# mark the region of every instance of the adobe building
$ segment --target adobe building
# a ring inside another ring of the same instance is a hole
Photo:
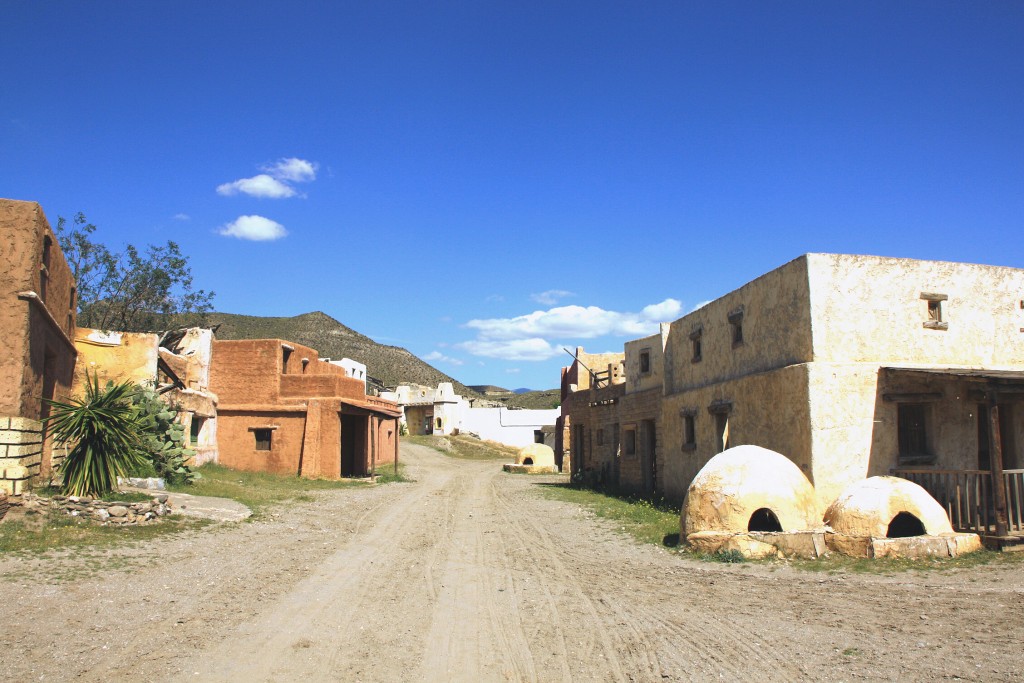
[[[0,490],[17,496],[37,478],[49,476],[55,466],[50,442],[45,438],[42,421],[50,412],[45,399],[65,398],[70,390],[76,354],[73,341],[76,310],[76,289],[72,273],[62,253],[55,235],[38,203],[1,199],[0,207],[0,261],[4,264],[0,271],[0,330],[6,350],[0,356]]]
[[[398,450],[399,408],[393,401],[365,395],[365,383],[350,376],[344,367],[319,361],[316,349],[276,339],[213,341],[210,388],[217,396],[219,463],[236,469],[328,478],[368,475],[379,466],[396,462]]]
[[[994,487],[992,496],[1023,489],[1024,400],[1024,270],[993,266],[852,255],[806,254],[675,321],[662,330],[661,406],[652,437],[643,438],[640,421],[617,410],[603,421],[572,402],[571,422],[590,431],[620,429],[636,423],[639,442],[653,444],[654,491],[681,502],[692,479],[711,457],[731,446],[753,444],[787,455],[813,483],[822,511],[848,486],[869,476],[895,474],[918,481],[946,507],[955,528],[988,527],[993,508],[1008,511],[1010,529],[1024,530],[1020,496],[1001,501],[973,501],[967,509],[958,502],[971,486],[985,490],[993,476],[1008,478],[1007,487]],[[626,361],[626,392],[658,384],[657,341],[654,337],[626,344],[637,353],[638,362]],[[639,357],[649,347],[651,373],[645,378]],[[593,457],[589,439],[580,457]],[[645,481],[630,474],[629,482]]]
[[[555,462],[561,472],[569,471],[573,479],[595,484],[616,482],[620,439],[620,422],[618,418],[618,402],[625,390],[624,354],[616,353],[587,354],[582,347],[576,347],[573,364],[562,369],[560,387],[561,406],[555,427]]]

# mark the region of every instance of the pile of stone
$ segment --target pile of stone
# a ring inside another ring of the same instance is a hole
[[[156,495],[149,501],[137,502],[105,501],[82,496],[55,496],[46,499],[27,492],[22,498],[25,509],[47,507],[63,511],[72,516],[98,521],[104,524],[124,526],[149,524],[157,522],[159,518],[172,513],[172,508],[167,494]]]

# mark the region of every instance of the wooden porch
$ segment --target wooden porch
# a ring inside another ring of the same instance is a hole
[[[980,534],[988,545],[1007,546],[1024,544],[1024,469],[1003,470],[1000,479],[1002,492],[992,490],[993,472],[983,470],[944,470],[928,468],[896,468],[890,471],[893,475],[915,482],[929,492],[945,509],[954,530]],[[999,510],[1000,502],[1004,502],[1004,510]]]

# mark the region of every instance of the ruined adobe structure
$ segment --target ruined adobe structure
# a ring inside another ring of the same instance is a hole
[[[554,448],[556,465],[563,472],[571,472],[574,478],[584,478],[591,481],[618,481],[615,473],[618,466],[616,459],[619,440],[618,402],[625,390],[624,354],[615,353],[589,354],[581,347],[576,347],[573,364],[562,369],[560,385],[560,413],[555,425],[555,443]],[[602,425],[595,429],[587,429],[587,425]]]
[[[570,435],[574,475],[605,479],[631,490],[653,492],[681,502],[692,479],[711,457],[731,446],[754,444],[787,455],[813,483],[822,510],[851,483],[901,467],[986,469],[991,451],[988,425],[995,415],[1005,469],[1023,466],[1024,434],[1024,270],[994,266],[849,255],[806,254],[667,325],[656,335],[625,344],[625,382],[587,387],[576,364],[563,372],[563,420]]]
[[[393,401],[365,395],[365,383],[349,375],[344,367],[321,361],[315,349],[281,340],[214,341],[209,386],[218,398],[219,463],[236,469],[329,478],[367,475],[377,467],[395,462],[398,450],[398,407]]]
[[[70,389],[76,353],[73,341],[76,308],[74,279],[51,227],[39,205],[34,202],[0,200],[0,260],[4,265],[0,270],[0,329],[6,349],[0,356],[0,490],[19,495],[35,477],[49,475],[54,466],[51,444],[45,442],[41,420],[49,414],[45,399],[66,397]]]
[[[184,426],[186,440],[184,446],[194,451],[191,463],[196,466],[217,461],[216,417],[217,396],[208,390],[213,340],[212,329],[190,328],[170,331],[163,334],[117,332],[78,327],[75,337],[78,358],[75,369],[73,393],[79,396],[84,395],[87,377],[96,377],[102,386],[107,382],[130,382],[153,388],[177,414],[176,421]]]

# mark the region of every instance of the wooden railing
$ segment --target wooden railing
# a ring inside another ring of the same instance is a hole
[[[992,492],[992,473],[984,470],[948,470],[897,468],[892,470],[892,474],[917,483],[929,492],[945,509],[952,525],[955,530],[987,534],[994,533],[996,523]],[[1004,470],[1002,482],[1006,496],[1007,512],[1007,532],[1013,534],[1024,533],[1024,469]]]

